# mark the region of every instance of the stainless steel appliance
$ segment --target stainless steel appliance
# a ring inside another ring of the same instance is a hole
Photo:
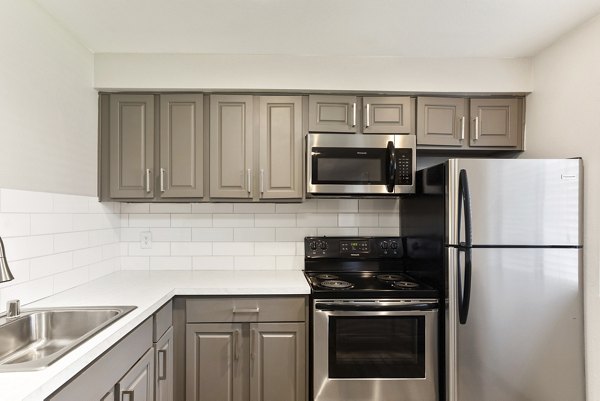
[[[353,134],[309,133],[307,148],[307,194],[312,195],[392,195],[414,192],[415,151],[416,140],[414,135],[359,135]]]
[[[438,400],[438,291],[406,274],[402,266],[403,254],[402,238],[346,237],[306,237],[305,242],[305,275],[312,288],[312,400],[317,401],[434,401]]]
[[[447,287],[446,299],[449,307],[445,310],[446,400],[454,401],[583,401],[585,396],[584,349],[582,299],[582,163],[579,159],[560,160],[508,160],[452,159],[446,163],[419,171],[417,175],[417,195],[401,202],[401,234],[407,237],[407,252],[415,270],[431,278],[436,277],[441,287]]]

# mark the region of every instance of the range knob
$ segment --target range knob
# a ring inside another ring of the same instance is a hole
[[[317,243],[313,241],[314,242],[311,242],[309,243],[310,249],[314,251],[315,250],[317,249]]]
[[[380,245],[380,247],[383,249],[387,249],[388,247],[388,243],[384,241],[385,242],[381,242]]]
[[[326,242],[322,242],[320,243],[320,247],[322,250],[326,250],[327,248],[327,244]]]
[[[391,242],[391,248],[393,249],[397,249],[398,247],[398,243],[396,242]]]

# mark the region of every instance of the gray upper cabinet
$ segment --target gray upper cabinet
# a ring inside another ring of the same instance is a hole
[[[250,354],[251,362],[250,401],[306,401],[306,387],[305,362],[306,354],[305,323],[255,323],[250,325],[251,349]]]
[[[153,182],[154,166],[154,95],[110,95],[110,124],[109,128],[110,156],[109,170],[110,182],[110,198],[152,198],[154,194]]]
[[[517,147],[521,138],[522,120],[521,112],[522,114],[521,100],[513,98],[502,99],[471,99],[471,104],[470,108],[472,127],[472,134],[470,138],[470,145],[473,147]]]
[[[386,97],[381,96],[377,97],[362,97],[363,111],[363,133],[367,134],[371,133],[378,134],[388,133],[395,134],[407,134],[412,133],[411,125],[412,121],[411,101],[410,97]]]
[[[199,198],[203,196],[203,94],[173,94],[160,96],[160,149],[159,188],[161,198]]]
[[[210,144],[210,198],[265,199],[278,199],[303,198],[303,173],[302,96],[262,96],[258,97],[239,95],[212,95],[211,101]]]
[[[253,106],[253,97],[245,95],[212,95],[210,102],[210,196],[214,198],[251,198],[253,173],[252,168],[252,154],[253,132],[252,128]]]
[[[354,96],[322,95],[309,95],[309,131],[314,132],[329,132],[352,133],[358,132],[359,120],[359,111],[358,97]]]
[[[524,99],[519,97],[508,98],[455,98],[433,97],[419,97],[417,101],[417,144],[419,149],[447,149],[495,151],[500,150],[523,150],[523,127]]]
[[[259,154],[259,186],[260,198],[265,199],[292,198],[301,198],[303,194],[303,160],[302,109],[302,97],[264,96],[259,98],[260,112],[259,135],[260,139]]]
[[[431,145],[461,147],[468,145],[468,99],[462,98],[420,97],[417,100],[417,143],[420,145]]]

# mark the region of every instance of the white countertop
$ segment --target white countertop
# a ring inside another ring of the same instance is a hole
[[[133,305],[138,307],[48,367],[40,371],[15,373],[9,372],[0,372],[0,400],[5,401],[21,401],[43,400],[113,345],[120,339],[150,316],[160,307],[174,296],[181,295],[267,295],[310,294],[310,288],[301,271],[120,271],[66,291],[25,306],[24,309],[43,307]]]

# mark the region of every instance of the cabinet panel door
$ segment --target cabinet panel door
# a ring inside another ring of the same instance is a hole
[[[452,146],[461,147],[467,147],[468,129],[468,99],[460,98],[451,98],[419,97],[417,109],[417,145],[424,145]]]
[[[303,175],[302,166],[303,145],[302,126],[302,97],[262,96],[260,100],[260,168],[259,175],[260,197],[266,199],[289,198],[302,198],[302,179]]]
[[[517,147],[519,144],[521,125],[521,104],[520,99],[471,99],[471,105],[470,109],[472,126],[470,141],[470,145],[474,147],[482,147],[486,146],[495,147]]]
[[[153,178],[154,138],[154,95],[110,95],[110,132],[109,137],[110,159],[110,197],[115,198],[153,198],[154,182]]]
[[[314,132],[341,132],[356,133],[359,124],[358,120],[359,116],[358,109],[358,98],[354,96],[345,96],[311,95],[309,98],[309,131]]]
[[[251,348],[250,352],[251,362],[250,387],[250,401],[306,401],[305,323],[256,323],[250,324],[251,336]]]
[[[173,401],[173,328],[171,327],[161,338],[155,345],[155,401]]]
[[[243,324],[186,324],[186,401],[248,401],[248,360],[247,333],[243,332]]]
[[[114,401],[115,399],[115,391],[113,386],[100,400],[101,401]]]
[[[154,352],[150,348],[144,355],[117,384],[119,401],[154,401]]]
[[[198,94],[175,94],[173,95],[160,95],[160,106],[161,123],[160,132],[160,164],[159,177],[160,197],[165,198],[190,197],[203,197],[203,96]]]
[[[210,196],[218,198],[246,198],[251,197],[252,185],[252,132],[253,100],[252,96],[224,95],[212,95],[211,99],[210,140]]]
[[[410,97],[363,97],[363,113],[364,117],[363,124],[365,134],[372,133],[385,133],[404,134],[411,133],[411,126],[412,114]]]

